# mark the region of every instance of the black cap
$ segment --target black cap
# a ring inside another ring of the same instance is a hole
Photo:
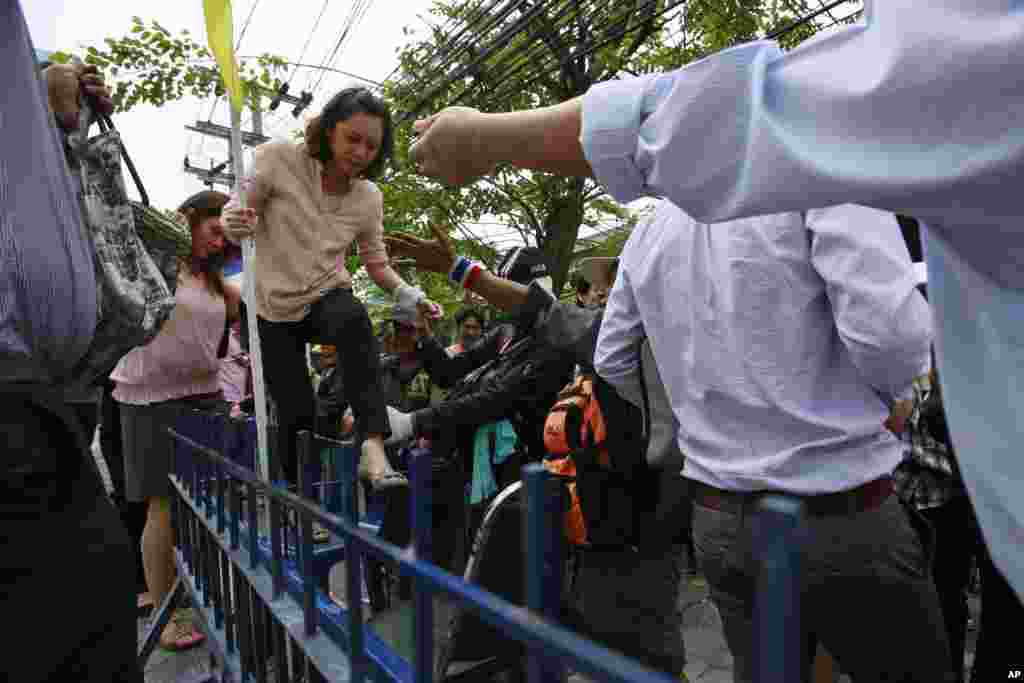
[[[187,199],[179,206],[178,211],[185,214],[192,210],[208,215],[219,215],[222,209],[229,202],[229,197],[227,194],[213,190],[205,190],[191,196]]]
[[[496,270],[496,274],[501,278],[511,280],[521,284],[528,285],[533,281],[549,276],[549,267],[542,251],[535,247],[517,247],[506,253]]]

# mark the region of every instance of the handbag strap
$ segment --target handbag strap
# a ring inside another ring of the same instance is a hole
[[[144,206],[149,207],[150,203],[148,195],[144,187],[140,176],[123,142],[120,138],[118,138],[121,151],[122,157],[136,186],[140,196],[141,202]],[[110,117],[104,114],[97,114],[97,120],[101,132],[104,133],[115,130],[114,125]]]

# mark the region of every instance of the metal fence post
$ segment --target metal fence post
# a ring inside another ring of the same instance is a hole
[[[349,624],[349,652],[351,679],[352,683],[361,683],[366,674],[367,668],[364,647],[362,591],[362,556],[357,540],[348,536],[345,540],[346,589]],[[339,502],[342,517],[354,525],[358,524],[359,517],[357,488],[359,484],[357,474],[358,450],[347,445],[342,452],[342,456],[336,460],[339,483]]]
[[[300,533],[297,540],[298,552],[303,589],[303,606],[305,629],[305,634],[310,637],[316,634],[318,623],[315,600],[316,582],[313,573],[313,543],[312,520],[303,510],[295,510]],[[313,499],[312,462],[312,433],[304,429],[298,435],[298,446],[297,451],[299,460],[297,470],[299,478],[298,486],[301,496],[309,501]]]
[[[754,679],[756,683],[795,683],[801,680],[806,654],[806,646],[801,617],[801,545],[806,532],[803,502],[793,497],[781,495],[766,495],[759,498],[754,505],[750,527],[755,558],[758,568],[754,601],[754,636],[752,652]]]
[[[562,522],[564,513],[561,482],[551,476],[540,463],[532,463],[523,468],[523,476],[526,499],[525,521],[526,549],[526,600],[528,608],[552,622],[558,621],[561,603],[562,574],[564,569],[564,540],[562,536]],[[564,681],[566,672],[562,663],[532,648],[528,654],[528,678],[531,683]]]
[[[419,560],[427,562],[432,561],[432,489],[433,467],[430,453],[423,449],[412,449],[410,467],[412,478],[411,513],[412,540],[415,557]],[[433,594],[426,582],[417,575],[414,579],[414,610],[415,652],[413,660],[414,683],[431,683],[434,667]]]

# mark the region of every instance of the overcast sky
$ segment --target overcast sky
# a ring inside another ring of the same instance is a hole
[[[194,165],[207,167],[210,160],[226,161],[229,143],[184,130],[185,125],[210,118],[213,98],[201,102],[191,97],[160,107],[140,106],[114,119],[141,174],[153,204],[163,208],[173,208],[192,193],[204,188],[198,179],[183,172],[183,160],[187,154]],[[103,0],[96,2],[61,0],[21,0],[36,49],[67,50],[89,45],[101,45],[104,37],[128,35],[133,15],[147,21],[154,19],[174,34],[187,28],[196,40],[205,44],[205,26],[201,0]],[[426,12],[431,0],[375,0],[344,50],[335,59],[332,67],[382,82],[396,66],[396,49],[410,39],[401,33],[404,25],[423,30],[425,24],[416,14]],[[271,52],[297,62],[325,0],[233,0],[236,41],[251,10],[256,7],[237,53],[243,56]],[[328,0],[317,31],[313,34],[302,63],[320,65],[334,47],[353,3],[349,0]],[[339,74],[325,73],[308,112],[315,112],[332,94],[355,81]],[[284,136],[303,122],[292,118],[290,105],[284,105],[266,118],[265,133]],[[290,93],[313,87],[322,72],[300,67],[291,82]],[[213,122],[230,126],[230,110],[222,97],[212,114]]]
[[[153,205],[163,208],[176,208],[188,195],[205,188],[197,178],[182,171],[186,155],[194,166],[208,168],[212,159],[216,164],[228,159],[228,142],[184,130],[200,119],[230,126],[230,111],[223,97],[215,106],[213,97],[202,101],[189,97],[158,108],[143,104],[114,117],[126,146],[140,172]],[[186,28],[197,42],[206,43],[202,0],[101,0],[94,2],[63,0],[21,0],[36,49],[80,51],[90,45],[103,46],[103,38],[128,36],[134,15],[147,22],[154,19],[174,35]],[[325,0],[234,0],[233,8],[236,43],[252,11],[237,54],[244,56],[270,52],[291,61],[320,66],[334,48],[353,4],[352,0],[329,0],[316,31],[311,32]],[[397,65],[396,50],[414,38],[403,34],[404,26],[422,34],[428,28],[424,20],[432,0],[374,0],[346,47],[327,65],[377,82],[386,79]],[[290,94],[311,89],[324,73],[308,113],[316,112],[339,89],[359,82],[342,75],[299,67],[291,81]],[[486,217],[483,223],[471,226],[474,234],[502,250],[521,242],[516,231],[504,225],[504,217]],[[298,120],[291,118],[291,106],[286,104],[266,116],[264,133],[281,138],[301,127],[306,113]],[[580,234],[591,235],[597,231],[584,227]],[[130,193],[134,194],[131,179],[126,173]]]

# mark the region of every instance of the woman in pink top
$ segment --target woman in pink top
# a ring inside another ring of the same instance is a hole
[[[307,342],[335,345],[359,433],[363,438],[360,475],[377,489],[408,484],[404,477],[390,468],[382,440],[390,431],[388,416],[379,388],[379,351],[367,310],[352,292],[352,280],[343,263],[353,241],[370,278],[386,291],[394,292],[403,307],[437,310],[419,289],[406,284],[390,267],[383,241],[383,199],[374,182],[392,153],[393,141],[390,114],[384,102],[362,87],[339,91],[307,126],[304,143],[273,141],[257,148],[249,174],[242,185],[248,209],[238,208],[234,197],[225,212],[225,232],[232,241],[253,236],[256,248],[251,275],[255,281],[258,325],[267,386],[277,408],[280,439],[277,449],[286,480],[296,482],[296,433],[314,428],[314,397],[307,371],[304,349]]]
[[[220,403],[221,395],[219,381],[220,356],[228,321],[238,316],[239,291],[224,284],[221,274],[221,255],[224,243],[219,213],[229,198],[221,192],[204,191],[188,199],[178,210],[189,220],[193,248],[191,262],[181,264],[176,294],[176,307],[158,335],[148,345],[134,349],[121,359],[111,376],[116,385],[112,395],[120,407],[127,499],[148,502],[147,520],[141,541],[145,576],[154,604],[161,605],[174,584],[173,537],[170,516],[170,470],[172,446],[165,429],[191,408]],[[194,627],[175,617],[161,635],[160,645],[168,650],[181,650],[198,644],[204,638]]]

